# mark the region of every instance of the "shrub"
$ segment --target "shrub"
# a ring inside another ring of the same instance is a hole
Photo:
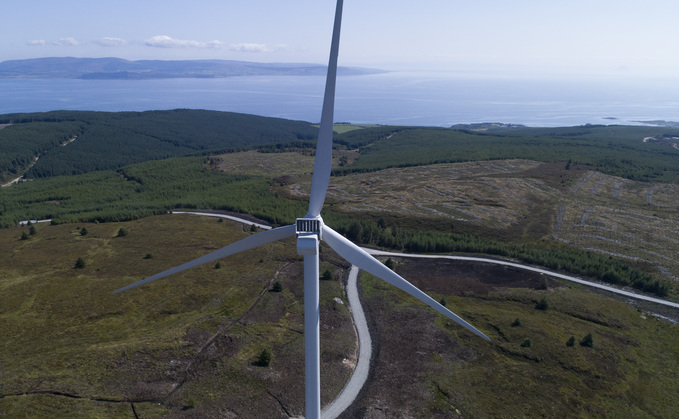
[[[520,346],[523,347],[531,347],[532,342],[530,338],[526,338],[521,344]]]
[[[333,278],[333,276],[332,272],[328,269],[326,269],[323,273],[321,277],[321,280],[332,280]]]
[[[281,292],[282,290],[282,284],[278,281],[276,281],[273,285],[271,289],[272,292]]]
[[[385,261],[385,265],[390,269],[393,271],[395,267],[395,262],[390,258],[389,258]]]
[[[219,262],[217,262],[214,267],[216,269],[220,269],[221,267],[221,263]]]
[[[447,303],[446,299],[444,298],[446,297],[442,297],[440,301],[439,302],[441,305],[445,307]]]
[[[566,346],[570,347],[574,346],[575,341],[575,337],[573,336],[572,335],[566,343]]]
[[[271,351],[267,348],[264,348],[260,353],[257,361],[258,365],[266,367],[269,366],[270,363],[272,359],[272,355]]]
[[[518,318],[517,318],[512,322],[511,326],[514,327],[520,327],[522,324],[520,319]]]
[[[547,299],[545,298],[547,297],[543,297],[536,305],[535,308],[541,310],[546,310],[549,308],[549,304]]]
[[[77,269],[82,269],[86,266],[86,262],[85,261],[82,257],[78,257],[78,258],[75,263],[74,268]]]
[[[80,231],[80,235],[83,236],[88,234],[88,230],[84,227],[82,227]]]
[[[37,231],[34,225],[31,225],[29,229],[29,233],[30,235],[34,235],[37,234]]]
[[[128,233],[126,229],[122,227],[118,230],[117,237],[123,237],[128,235]]]
[[[593,347],[593,337],[591,333],[589,333],[581,340],[580,345],[584,347]]]
[[[154,256],[150,253],[147,253],[144,257],[144,259],[152,259],[153,257]]]
[[[24,231],[23,233],[22,231],[22,234],[20,238],[20,240],[28,240],[30,237],[28,233],[29,232]]]

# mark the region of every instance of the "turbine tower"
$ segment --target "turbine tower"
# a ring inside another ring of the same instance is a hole
[[[324,202],[330,178],[332,154],[332,141],[335,89],[343,0],[337,0],[329,62],[312,181],[309,208],[305,217],[297,219],[295,224],[257,233],[204,256],[129,285],[114,292],[118,293],[179,272],[266,244],[293,236],[297,236],[297,252],[304,257],[304,325],[305,347],[305,418],[320,418],[321,407],[320,394],[320,343],[319,310],[319,242],[323,241],[342,257],[352,264],[384,280],[423,302],[482,338],[490,340],[487,336],[456,315],[400,276],[362,249],[323,223],[320,213]]]

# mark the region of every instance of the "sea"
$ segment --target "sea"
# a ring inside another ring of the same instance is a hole
[[[553,79],[522,77],[483,76],[445,72],[402,71],[377,74],[338,77],[334,121],[348,123],[447,127],[457,124],[492,122],[548,127],[593,124],[637,124],[656,120],[679,121],[679,81],[608,78],[575,78]],[[229,111],[313,122],[319,121],[325,79],[319,76],[248,76],[242,77],[201,79],[193,78],[138,80],[22,79],[0,79],[0,114],[60,110],[126,111],[161,110],[183,108]]]

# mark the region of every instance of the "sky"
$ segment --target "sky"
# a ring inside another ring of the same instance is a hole
[[[432,70],[514,75],[629,77],[663,78],[679,76],[679,23],[679,0],[647,0],[643,2],[626,0],[424,0],[420,1],[384,0],[345,0],[339,65],[370,67],[391,70]],[[116,57],[133,60],[146,59],[226,59],[268,62],[327,63],[335,0],[133,0],[23,0],[3,2],[0,17],[0,61],[57,56],[90,57]]]

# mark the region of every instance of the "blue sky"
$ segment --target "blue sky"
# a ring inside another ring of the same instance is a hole
[[[403,1],[399,0],[346,0],[340,58],[340,65],[386,68],[490,72],[496,74],[586,75],[632,77],[663,77],[679,75],[679,24],[679,2],[675,0],[648,0],[644,2],[624,0],[468,0],[464,1],[444,0]],[[100,1],[96,0],[23,0],[4,3],[0,25],[0,61],[53,56],[100,57],[114,56],[129,59],[230,59],[267,62],[301,62],[326,63],[335,0],[223,0],[219,1],[135,0]]]

